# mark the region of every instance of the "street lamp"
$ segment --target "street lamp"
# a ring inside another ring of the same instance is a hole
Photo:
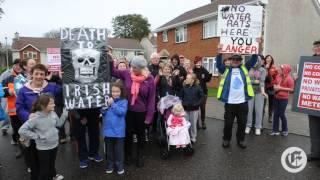
[[[5,44],[6,48],[6,59],[7,69],[9,69],[9,65],[8,54],[8,50],[7,41],[7,37],[5,37],[6,45]]]

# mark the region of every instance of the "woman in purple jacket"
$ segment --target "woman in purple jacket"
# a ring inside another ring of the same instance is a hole
[[[45,93],[49,93],[55,97],[62,93],[62,89],[61,86],[54,83],[48,83],[45,79],[47,72],[47,68],[42,64],[37,64],[32,68],[30,72],[31,77],[31,81],[27,82],[19,91],[16,102],[17,114],[19,118],[23,123],[28,120],[31,112],[32,104],[41,94]],[[35,143],[33,139],[28,144],[24,152],[26,163],[30,165],[31,171],[31,179],[38,179],[38,170],[39,168],[37,160],[37,151],[35,147]]]
[[[137,167],[143,167],[144,164],[143,159],[144,138],[145,126],[151,124],[153,116],[155,109],[155,90],[154,78],[146,68],[147,64],[146,60],[141,56],[134,56],[130,63],[131,69],[119,71],[112,66],[112,76],[122,79],[124,83],[128,97],[129,106],[126,119],[126,129],[125,152],[125,163],[129,165],[131,160],[132,154],[132,144],[133,138],[132,139],[133,132],[137,134],[138,141],[137,156],[136,163]]]

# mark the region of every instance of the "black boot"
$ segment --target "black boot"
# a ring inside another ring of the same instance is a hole
[[[136,166],[139,168],[143,167],[144,165],[143,153],[141,149],[138,149],[137,152]]]
[[[206,130],[204,129],[206,129],[206,125],[205,121],[202,121],[202,129]]]

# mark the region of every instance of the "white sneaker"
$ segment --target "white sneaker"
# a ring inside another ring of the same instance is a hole
[[[117,171],[117,174],[120,175],[124,174],[124,169],[120,171]]]
[[[245,134],[249,134],[251,130],[251,128],[250,127],[246,127],[245,132]]]
[[[27,170],[28,173],[31,173],[31,168],[28,167]]]
[[[57,175],[52,179],[55,180],[63,180],[64,178],[65,177],[59,174],[55,174]]]
[[[106,174],[110,174],[113,173],[113,169],[108,169],[107,171],[106,169]]]
[[[261,129],[255,129],[255,135],[259,136],[260,134],[261,136]]]

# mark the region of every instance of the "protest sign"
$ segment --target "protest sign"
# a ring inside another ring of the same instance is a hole
[[[261,6],[256,6],[234,5],[220,5],[218,8],[218,28],[217,33],[220,38],[220,44],[222,44],[222,49],[221,53],[226,53],[249,54],[258,54],[259,50],[259,44],[255,39],[261,37],[262,23],[262,10],[263,10]]]
[[[48,71],[51,72],[56,72],[60,70],[61,66],[61,61],[60,48],[47,48],[47,57]]]
[[[259,50],[259,44],[256,40],[255,38],[251,38],[235,37],[220,37],[220,44],[222,44],[222,48],[220,52],[223,53],[228,53],[247,54],[258,54]]]
[[[320,112],[320,57],[315,57],[317,56],[310,57],[302,56],[299,65],[298,80],[296,84],[295,89],[292,108],[293,111],[301,112],[306,114],[315,115],[319,116]]]
[[[219,5],[218,10],[218,28],[217,34],[218,36],[235,37],[261,37],[262,27],[262,10],[263,10],[261,6],[255,6],[235,5]]]
[[[63,91],[65,107],[68,109],[83,109],[100,107],[106,103],[104,102],[108,99],[110,92],[110,83],[111,77],[110,60],[106,53],[107,39],[107,29],[91,28],[61,28],[61,57],[63,76]]]

